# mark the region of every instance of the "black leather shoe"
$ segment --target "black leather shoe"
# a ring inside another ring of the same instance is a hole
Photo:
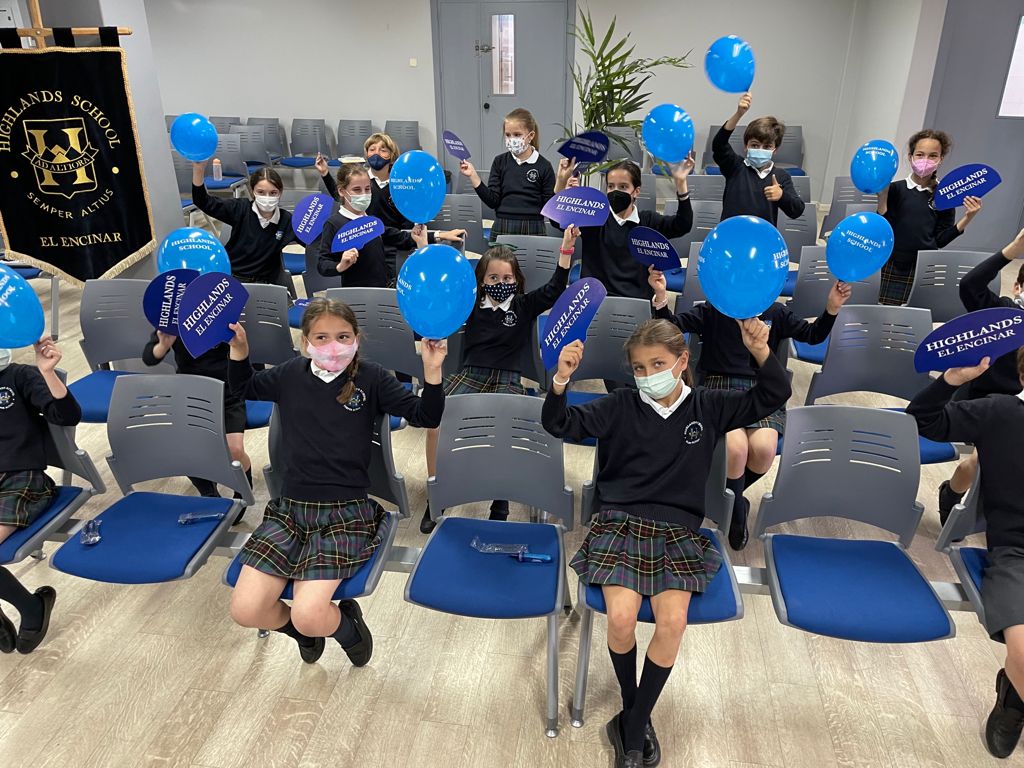
[[[625,756],[620,765],[624,768],[643,768],[644,764],[643,755],[642,751],[638,750],[630,750]]]
[[[645,729],[643,749],[643,765],[646,768],[653,768],[659,765],[661,760],[661,751],[659,742],[651,721],[648,721]]]
[[[436,526],[436,524],[432,519],[429,504],[428,504],[421,520],[419,527],[420,532],[424,534],[428,534],[432,532]]]
[[[343,615],[343,620],[351,621],[359,637],[359,641],[347,648],[343,647],[353,666],[360,667],[365,665],[370,661],[373,651],[373,645],[372,634],[363,619],[361,608],[355,600],[344,600],[339,603],[339,607]]]
[[[951,490],[949,481],[945,481],[940,484],[938,491],[938,507],[940,522],[944,527],[949,517],[954,506],[962,501],[964,494],[958,494]]]
[[[747,546],[749,535],[747,524],[749,509],[749,502],[744,496],[740,495],[734,500],[733,518],[728,537],[730,547],[735,551],[741,551]]]
[[[490,520],[506,521],[508,519],[509,511],[508,500],[494,500],[490,506],[489,515]]]
[[[0,653],[9,654],[15,650],[16,642],[16,630],[9,618],[0,611]]]
[[[991,754],[998,758],[1005,758],[1011,755],[1019,742],[1024,723],[1024,712],[1017,708],[1021,702],[1003,668],[997,675],[996,685],[997,699],[995,705],[986,722],[985,733],[986,746]]]
[[[624,760],[626,755],[623,743],[621,723],[621,712],[613,717],[605,726],[606,733],[615,753],[615,762],[616,766],[620,765]]]
[[[16,643],[17,651],[22,654],[27,654],[32,652],[41,644],[47,633],[52,611],[56,597],[56,592],[52,587],[44,586],[36,590],[34,594],[43,601],[43,614],[41,626],[36,630],[25,630],[23,626],[18,633]]]
[[[310,664],[317,662],[324,652],[326,643],[323,637],[311,638],[314,641],[312,645],[304,645],[300,643],[298,645],[300,652],[300,656],[305,663]]]

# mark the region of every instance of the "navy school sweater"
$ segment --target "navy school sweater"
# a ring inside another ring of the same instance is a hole
[[[54,398],[43,376],[35,366],[13,363],[0,370],[0,472],[11,472],[46,469],[47,461],[43,443],[48,422],[64,426],[76,426],[81,420],[81,408],[70,392],[61,399]]]
[[[482,182],[474,191],[489,208],[494,209],[497,217],[506,219],[529,220],[541,220],[540,210],[554,194],[555,176],[551,163],[539,153],[536,162],[519,164],[510,152],[505,151],[494,158],[486,185]]]
[[[380,186],[371,176],[371,202],[365,214],[381,219],[385,226],[397,229],[410,229],[415,225],[398,210],[391,196],[390,185]],[[321,177],[329,195],[336,201],[340,201],[336,179],[329,173]]]
[[[917,251],[939,249],[947,246],[962,233],[956,228],[955,209],[936,211],[932,206],[933,192],[908,188],[905,178],[890,183],[887,194],[887,208],[884,216],[893,228],[894,244],[890,262],[905,270],[916,267]]]
[[[1001,271],[1009,263],[1000,251],[971,269],[962,279],[959,288],[961,301],[968,312],[997,307],[1020,308],[1012,298],[999,296],[989,290],[989,284]],[[992,361],[989,369],[981,376],[965,385],[964,395],[968,398],[983,397],[992,393],[1015,394],[1021,390],[1021,383],[1017,372],[1016,351],[1004,354]]]
[[[777,225],[779,209],[791,219],[799,217],[804,212],[805,204],[796,191],[789,173],[775,165],[763,179],[734,151],[729,142],[732,132],[723,127],[715,136],[712,143],[713,157],[726,181],[723,197],[722,220],[739,215],[754,215]],[[768,201],[764,194],[764,189],[772,184],[773,174],[782,188],[782,197],[776,202]]]
[[[359,249],[359,259],[343,273],[336,271],[342,252],[334,253],[331,250],[334,238],[339,229],[353,220],[341,213],[334,213],[325,224],[319,240],[318,272],[324,276],[341,276],[343,287],[386,287],[390,277],[386,257],[386,249],[390,247],[402,251],[415,249],[416,245],[411,235],[407,232],[386,226],[382,235],[372,240]],[[427,238],[432,240],[432,234]]]

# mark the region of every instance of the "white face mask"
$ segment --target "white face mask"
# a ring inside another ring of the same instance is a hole
[[[280,197],[276,195],[256,195],[255,200],[257,207],[261,210],[267,212],[273,212],[278,206],[280,201]]]
[[[506,149],[514,155],[518,156],[526,150],[528,143],[524,137],[512,136],[514,137],[505,137],[505,143]]]
[[[348,201],[349,206],[353,209],[360,212],[366,211],[370,204],[373,196],[369,194],[363,195],[353,195],[349,196]]]
[[[658,400],[668,396],[674,391],[680,380],[682,373],[677,376],[673,372],[672,368],[647,376],[640,376],[634,375],[635,382],[639,390],[652,399]]]

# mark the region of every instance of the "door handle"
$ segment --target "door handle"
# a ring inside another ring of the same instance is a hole
[[[484,102],[483,105],[482,105],[485,110],[489,110],[490,108],[490,103],[488,102]]]

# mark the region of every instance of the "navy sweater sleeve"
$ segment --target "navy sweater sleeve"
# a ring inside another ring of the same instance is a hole
[[[705,304],[701,303],[679,314],[674,314],[666,306],[653,312],[655,318],[668,320],[678,327],[683,333],[694,333],[702,337],[704,330],[704,311]]]
[[[142,353],[142,359],[145,365],[150,366],[155,366],[165,361],[163,359],[155,358],[154,349],[158,342],[157,334],[154,332]]]
[[[327,192],[334,200],[338,201],[341,199],[338,191],[337,182],[330,172],[325,175],[321,176],[321,180]]]
[[[693,212],[691,202],[688,195],[686,198],[678,197],[678,206],[677,213],[673,216],[666,216],[653,212],[641,212],[641,223],[657,231],[669,239],[681,237],[691,231],[693,222]]]
[[[553,167],[548,163],[543,163],[541,170],[541,210],[554,195],[554,188],[556,181],[556,176]]]
[[[780,169],[773,169],[782,189],[782,196],[778,202],[778,206],[789,218],[794,219],[800,216],[804,211],[805,207],[805,203],[799,196],[794,187],[791,176],[786,172]]]
[[[982,309],[1006,306],[1002,298],[989,289],[989,283],[999,275],[1002,270],[1009,263],[1001,252],[997,252],[973,268],[962,278],[959,288],[959,293],[961,301],[967,311],[976,311]]]
[[[409,232],[391,227],[385,227],[384,231],[381,238],[385,246],[391,247],[400,250],[413,250],[417,248],[415,241]],[[432,242],[432,236],[428,236],[428,240]]]
[[[825,311],[815,320],[810,322],[796,316],[787,309],[783,309],[774,322],[782,322],[782,338],[790,338],[813,345],[823,342],[829,335],[837,317]]]
[[[947,442],[951,441],[976,443],[987,432],[991,432],[994,425],[988,425],[986,416],[992,401],[986,398],[948,402],[958,388],[949,384],[940,376],[915,396],[905,411],[914,417],[921,435],[934,441]]]
[[[224,199],[209,195],[205,185],[200,186],[192,185],[192,201],[203,212],[234,227],[238,226],[242,219],[251,209],[252,203],[247,199],[242,198]]]
[[[248,358],[241,361],[230,360],[228,367],[228,384],[231,391],[240,398],[246,400],[259,400],[277,402],[280,398],[283,376],[286,366],[282,365],[263,370],[258,372],[254,371]]]
[[[613,393],[579,406],[567,406],[567,387],[561,395],[556,395],[551,387],[548,392],[542,407],[542,424],[547,431],[556,437],[579,442],[588,438],[604,439],[613,434],[617,414],[619,409],[616,403],[618,397]]]
[[[60,426],[75,426],[80,422],[82,414],[80,406],[70,390],[63,398],[55,398],[41,373],[35,368],[26,366],[24,376],[21,382],[21,396],[49,422]]]
[[[739,428],[753,423],[769,415],[786,404],[791,394],[791,388],[788,376],[774,354],[769,354],[763,366],[757,369],[755,384],[751,389],[743,392],[724,390],[703,390],[703,396],[710,405],[716,425],[723,432]]]
[[[558,299],[567,286],[569,270],[561,267],[557,267],[547,284],[526,294],[523,299],[523,303],[525,314],[530,320],[534,319],[544,312],[550,309]]]
[[[963,233],[956,227],[955,208],[950,208],[937,213],[935,224],[935,238],[938,248],[944,248]]]
[[[340,254],[332,253],[331,248],[335,235],[340,227],[339,225],[340,215],[334,215],[329,218],[325,224],[319,239],[318,265],[318,271],[322,276],[329,277],[338,276],[337,265],[340,260]]]
[[[444,408],[444,388],[439,384],[424,384],[421,396],[416,396],[407,389],[388,372],[382,369],[378,385],[378,397],[381,410],[385,413],[404,418],[411,426],[423,428],[437,428],[440,424]]]
[[[500,205],[502,197],[501,195],[502,179],[501,160],[502,154],[494,158],[486,185],[481,180],[481,184],[475,188],[475,192],[485,205],[493,210],[497,210]]]
[[[727,177],[732,175],[742,166],[742,160],[733,149],[729,142],[733,131],[726,130],[723,125],[712,139],[712,155],[722,174]]]

